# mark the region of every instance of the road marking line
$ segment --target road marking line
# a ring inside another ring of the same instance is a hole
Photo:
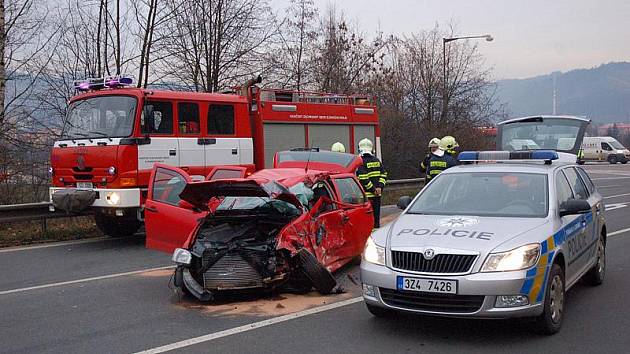
[[[170,269],[175,268],[175,266],[164,266],[162,267],[150,268],[127,272],[93,277],[61,282],[55,283],[46,284],[22,288],[0,291],[0,295],[4,295],[40,289],[55,287],[59,286],[75,284],[107,279],[126,276],[161,270]]]
[[[612,232],[607,235],[609,237],[615,236],[623,233],[630,232],[630,228],[625,228],[627,229],[623,229]]]
[[[0,249],[0,253],[4,253],[11,252],[32,250],[39,249],[72,245],[98,242],[108,240],[117,240],[110,237],[103,236],[105,237],[100,237],[82,240],[58,242],[37,245],[21,246],[11,247]]]
[[[630,195],[630,193],[623,193],[625,194],[620,194],[616,195],[608,196],[603,197],[603,199],[608,199],[618,197],[626,196]]]
[[[191,346],[197,344],[214,340],[236,334],[246,332],[260,328],[318,313],[350,305],[363,301],[363,297],[357,297],[298,312],[248,324],[241,326],[189,339],[135,353],[138,354],[156,354]]]

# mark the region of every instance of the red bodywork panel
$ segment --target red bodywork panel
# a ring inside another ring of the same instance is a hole
[[[187,248],[192,245],[203,218],[216,209],[220,196],[252,196],[269,197],[286,201],[299,207],[301,214],[287,224],[276,236],[278,250],[287,250],[292,256],[303,247],[316,256],[319,262],[333,272],[361,253],[372,228],[372,209],[370,203],[361,195],[363,202],[359,204],[349,204],[341,201],[340,188],[336,181],[340,179],[352,179],[356,184],[360,185],[354,174],[340,174],[322,171],[295,169],[270,169],[262,170],[246,178],[191,182],[185,171],[164,165],[156,165],[153,172],[146,206],[158,211],[149,211],[145,214],[147,227],[147,247],[171,253],[176,248]],[[176,173],[187,183],[180,195],[182,199],[194,206],[195,210],[154,200],[154,180],[157,175],[163,175],[167,172],[173,177]],[[273,194],[268,191],[269,182],[272,186],[279,185],[286,190],[302,182],[311,186],[317,184],[333,191],[331,196],[320,196],[309,209],[301,204],[294,194]]]

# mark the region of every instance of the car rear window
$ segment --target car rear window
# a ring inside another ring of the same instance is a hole
[[[546,174],[500,172],[470,172],[464,173],[441,174],[429,185],[424,189],[408,210],[410,214],[487,216],[500,217],[545,217],[548,213],[548,183]]]
[[[350,154],[322,151],[317,152],[307,151],[284,151],[278,153],[277,158],[278,163],[298,161],[305,162],[307,161],[314,162],[328,163],[340,165],[347,168],[357,156]]]

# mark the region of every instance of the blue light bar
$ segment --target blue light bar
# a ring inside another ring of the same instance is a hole
[[[80,91],[99,90],[105,88],[116,88],[131,85],[133,82],[132,78],[123,76],[111,76],[113,77],[99,78],[90,78],[83,80],[78,80],[73,82],[75,90]]]
[[[557,152],[552,150],[537,150],[533,151],[464,151],[458,154],[458,160],[462,162],[497,161],[517,161],[540,160],[550,162],[559,158]]]

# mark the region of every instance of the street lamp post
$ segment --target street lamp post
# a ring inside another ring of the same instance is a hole
[[[442,117],[442,121],[444,121],[446,117],[447,106],[448,104],[446,97],[447,97],[447,73],[446,50],[446,44],[453,41],[465,39],[484,39],[489,42],[493,41],[495,39],[489,34],[485,34],[487,35],[471,36],[455,37],[447,38],[443,38],[443,102]]]

